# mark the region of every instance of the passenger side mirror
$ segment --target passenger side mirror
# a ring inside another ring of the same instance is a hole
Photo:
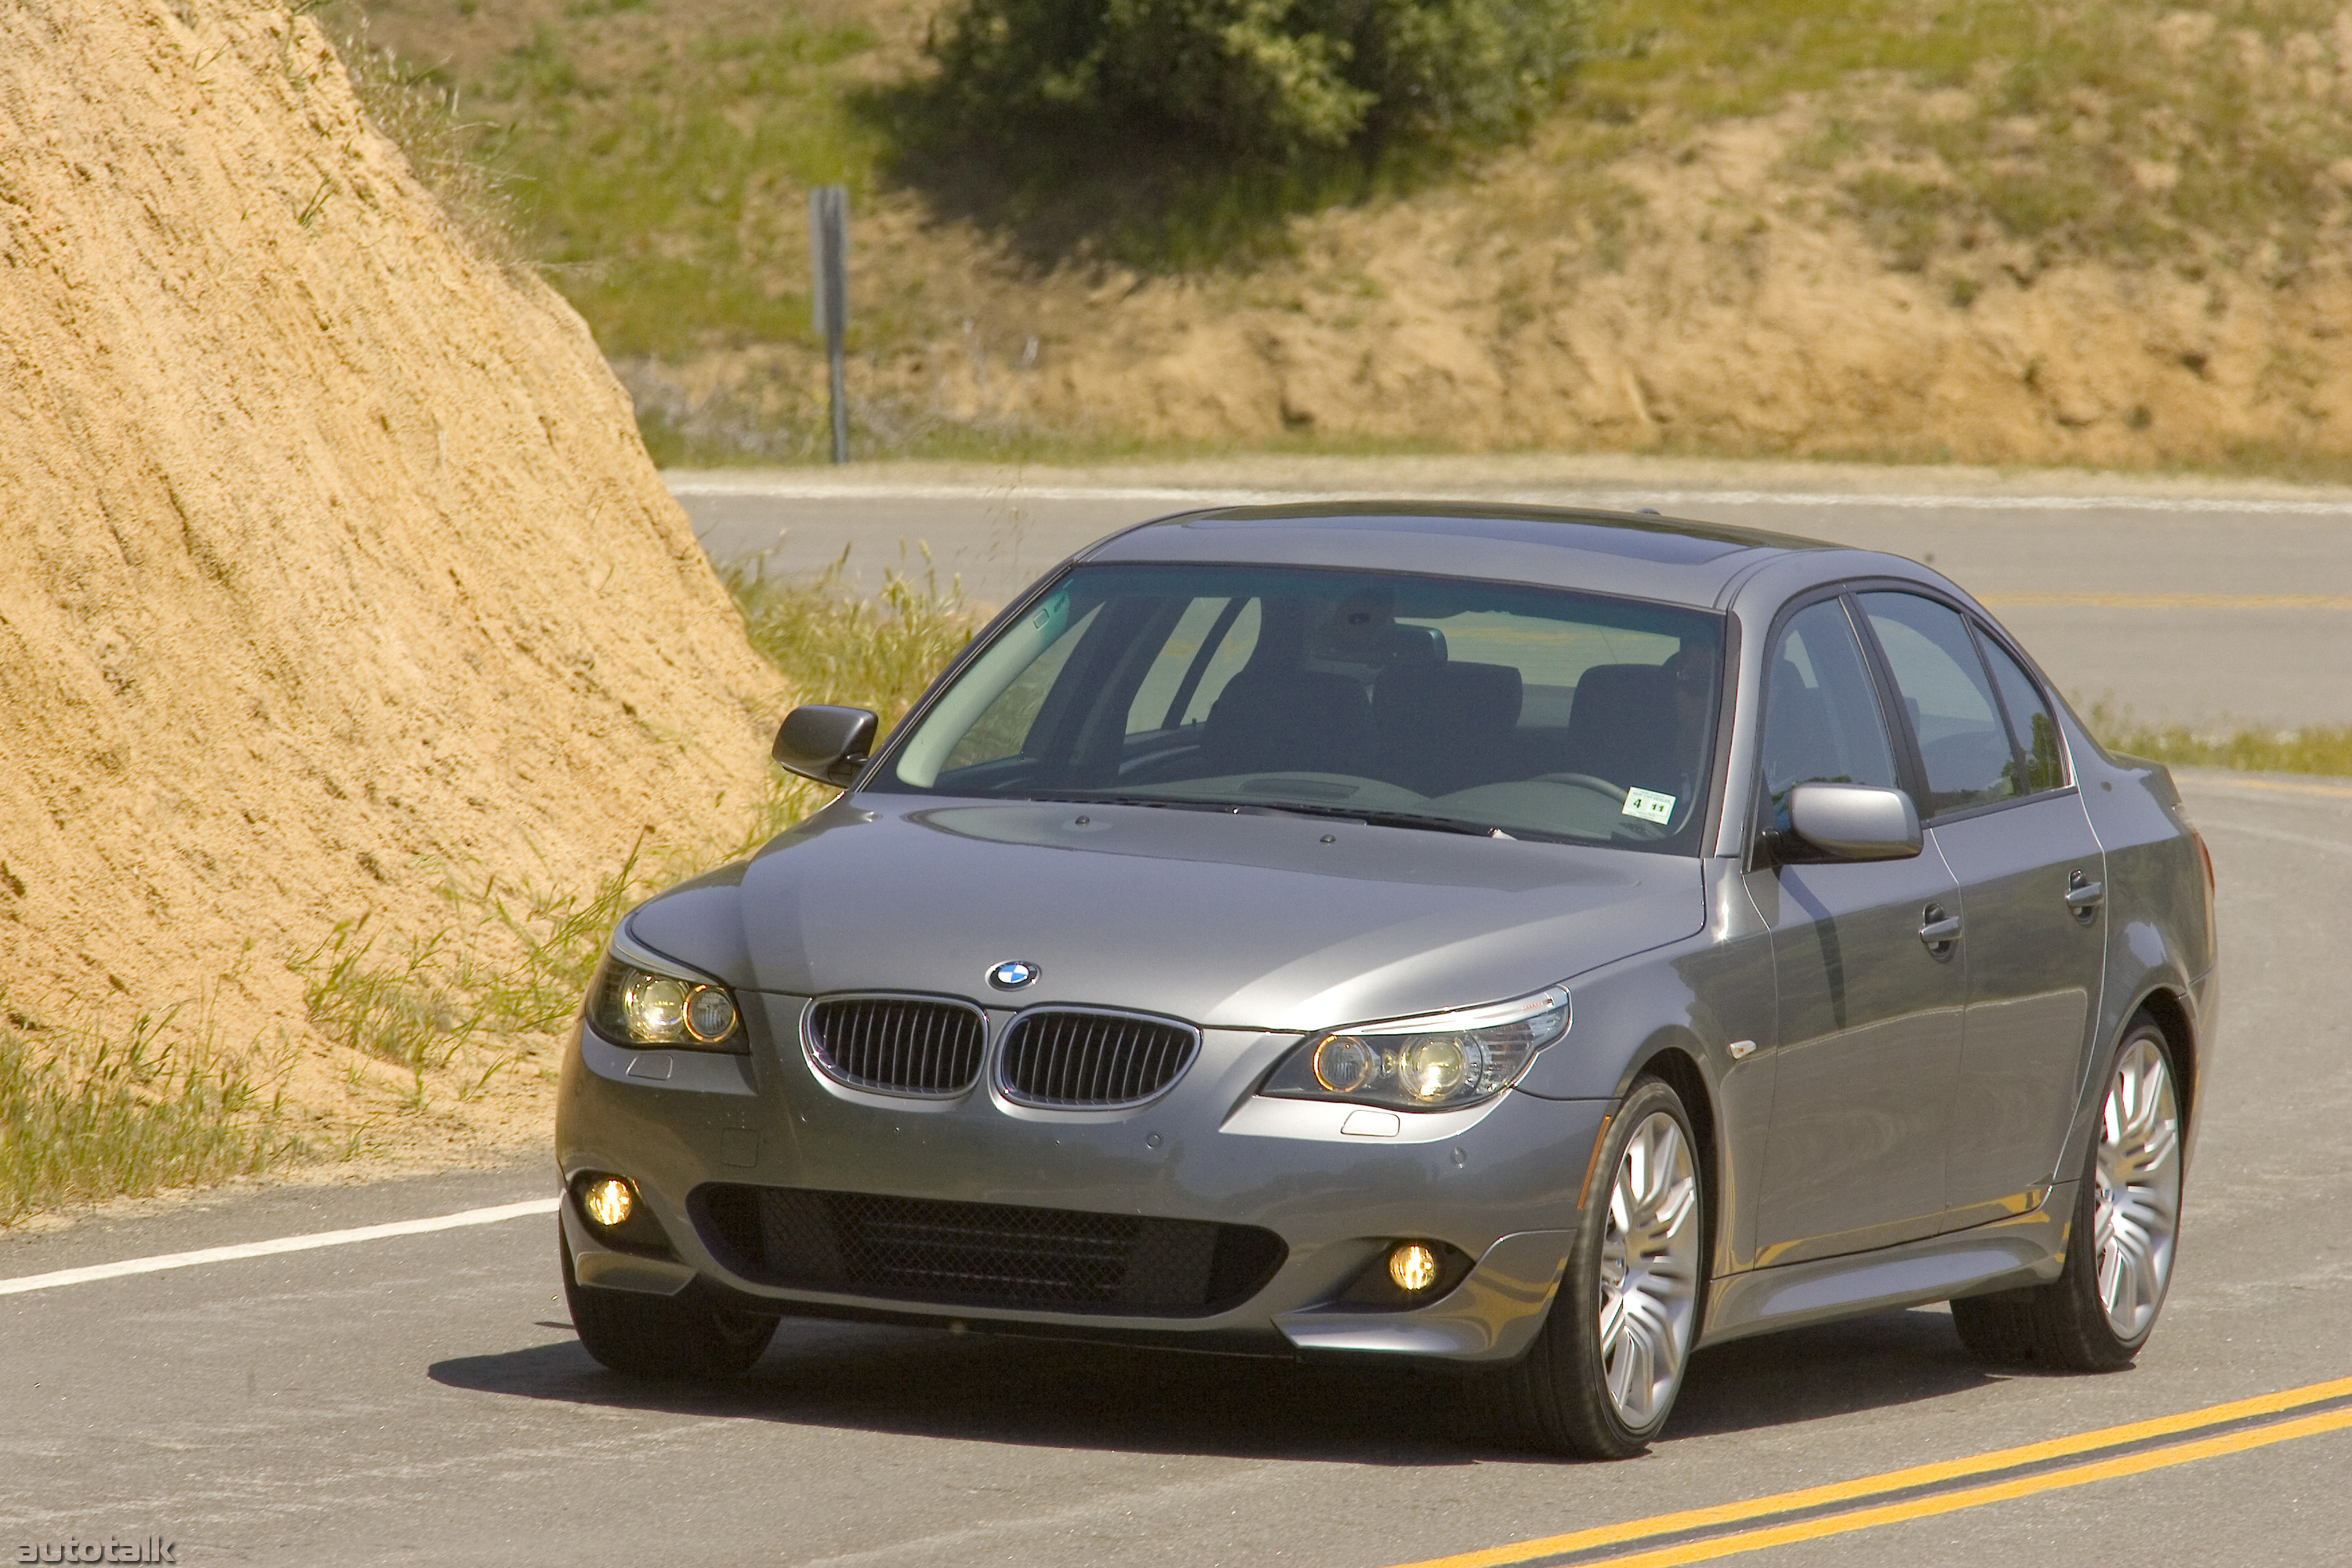
[[[781,724],[771,752],[774,761],[788,771],[839,789],[852,783],[872,752],[878,725],[877,714],[863,709],[810,703],[794,708]]]
[[[1855,784],[1809,783],[1793,786],[1788,799],[1792,835],[1832,859],[1862,861],[1915,858],[1923,851],[1923,837],[1916,808],[1909,795],[1901,790]]]

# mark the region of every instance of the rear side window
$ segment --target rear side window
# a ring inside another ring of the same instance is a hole
[[[1867,593],[1859,600],[1883,650],[1918,741],[1929,795],[1925,816],[1933,817],[2000,801],[2021,794],[2010,737],[1968,626],[1958,613],[1937,602],[1905,593]]]
[[[1832,599],[1800,611],[1782,627],[1767,667],[1763,742],[1766,784],[1774,807],[1776,826],[1788,827],[1788,791],[1801,783],[1845,783],[1897,788],[1896,769],[1879,706],[1853,629],[1841,603]]]
[[[2037,793],[2060,787],[2065,783],[2063,756],[2053,714],[2039,689],[2001,646],[1979,631],[1977,638],[2001,697],[2016,747],[2025,769],[2024,793]]]

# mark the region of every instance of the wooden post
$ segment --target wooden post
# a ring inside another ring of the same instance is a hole
[[[846,291],[847,265],[846,191],[842,185],[815,186],[810,194],[810,223],[812,255],[812,313],[814,329],[827,343],[833,463],[841,464],[847,461],[848,415],[845,382],[845,342],[847,316]]]

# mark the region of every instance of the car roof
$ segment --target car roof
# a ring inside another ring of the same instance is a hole
[[[1768,561],[1799,552],[1836,551],[1841,547],[1794,536],[1649,514],[1517,505],[1368,500],[1224,508],[1172,515],[1124,531],[1080,554],[1082,562],[1109,563],[1175,563],[1316,566],[1419,573],[1581,589],[1703,606],[1717,606],[1731,585]]]

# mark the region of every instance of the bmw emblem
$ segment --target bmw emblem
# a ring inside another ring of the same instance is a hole
[[[1008,991],[1021,989],[1033,984],[1042,973],[1040,965],[1023,961],[1006,961],[992,967],[988,973],[989,984],[997,989]]]

